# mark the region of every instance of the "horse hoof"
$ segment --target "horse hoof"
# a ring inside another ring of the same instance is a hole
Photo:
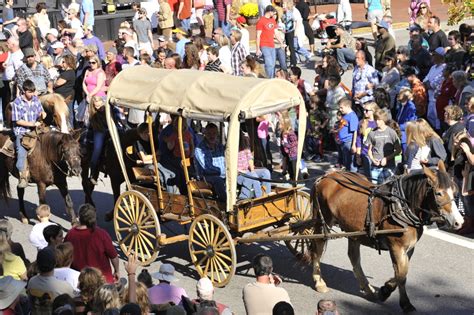
[[[402,308],[404,313],[415,313],[417,311],[415,307],[411,304],[409,304],[403,307]]]
[[[381,287],[378,293],[378,297],[381,302],[385,302],[390,296],[392,292],[391,290],[384,286],[382,287]]]
[[[321,293],[325,293],[329,292],[329,290],[327,286],[325,285],[316,285],[316,287],[315,288],[317,292]]]

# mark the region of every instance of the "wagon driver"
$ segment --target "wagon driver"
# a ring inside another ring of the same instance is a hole
[[[224,151],[224,147],[218,140],[218,129],[216,124],[208,123],[204,131],[204,138],[196,148],[195,151],[195,158],[197,162],[199,173],[203,176],[205,180],[213,186],[214,192],[217,196],[217,199],[222,202],[226,202],[226,184],[225,179],[226,175]]]

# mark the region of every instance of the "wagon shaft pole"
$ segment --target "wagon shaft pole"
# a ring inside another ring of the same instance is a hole
[[[343,232],[339,233],[319,234],[305,235],[301,235],[263,236],[252,236],[238,239],[234,240],[238,243],[268,242],[283,241],[287,241],[303,239],[333,239],[337,238],[350,237],[367,236],[367,231],[358,231],[356,232]],[[389,229],[385,230],[381,230],[375,231],[375,235],[395,234],[407,232],[407,229]]]

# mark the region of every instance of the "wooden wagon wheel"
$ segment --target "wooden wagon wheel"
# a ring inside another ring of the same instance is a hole
[[[295,216],[291,218],[289,222],[290,224],[306,220],[311,219],[312,213],[311,203],[310,196],[307,192],[297,191],[296,196],[296,205],[298,212]],[[291,253],[295,255],[297,258],[301,258],[311,250],[311,241],[307,239],[299,239],[297,240],[285,241],[285,243]],[[309,235],[313,234],[313,228],[307,228],[299,231],[294,234],[298,235]]]
[[[222,287],[229,283],[230,280],[235,273],[236,267],[236,254],[234,242],[226,226],[218,219],[214,215],[204,214],[195,219],[191,225],[189,235],[189,250],[192,262],[195,266],[198,272],[201,277],[207,277],[218,287]]]
[[[158,238],[161,233],[160,224],[154,208],[150,201],[140,192],[132,190],[122,193],[117,200],[114,210],[114,227],[118,243],[124,254],[128,256],[131,253],[135,253],[141,265],[145,266],[154,262],[159,252]]]

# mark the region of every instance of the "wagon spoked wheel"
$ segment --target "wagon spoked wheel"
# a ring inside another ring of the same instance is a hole
[[[306,220],[311,219],[312,212],[310,196],[307,192],[298,191],[296,194],[296,200],[297,214],[290,219],[289,223],[292,224],[302,221]],[[299,239],[297,240],[285,241],[285,243],[291,253],[300,259],[304,257],[304,255],[308,254],[311,249],[311,241],[307,239]],[[306,228],[298,231],[293,234],[296,235],[309,235],[313,234],[314,228]]]
[[[195,266],[200,276],[209,278],[215,286],[222,287],[229,283],[230,280],[235,273],[236,267],[236,254],[234,242],[228,230],[221,220],[212,215],[205,214],[196,218],[191,225],[189,235],[189,250],[192,262]]]
[[[159,252],[158,238],[161,233],[160,224],[154,208],[150,201],[140,192],[132,190],[122,193],[117,200],[114,209],[114,227],[117,239],[121,249],[127,257],[131,252],[135,254],[140,264],[144,266],[154,262]]]

